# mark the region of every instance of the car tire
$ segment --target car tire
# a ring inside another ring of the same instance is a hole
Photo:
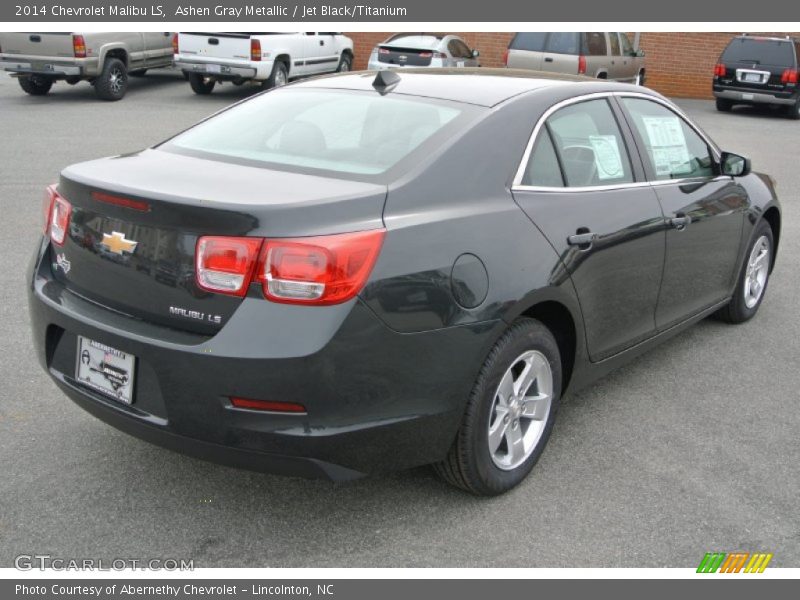
[[[287,64],[281,61],[274,62],[274,64],[272,72],[270,76],[262,85],[262,89],[271,89],[277,87],[281,87],[289,83],[288,74],[288,69]]]
[[[551,433],[561,394],[561,358],[555,338],[541,322],[526,317],[516,321],[493,347],[480,371],[468,401],[456,438],[445,459],[433,467],[446,482],[477,495],[494,496],[509,491],[527,476],[541,455]],[[527,367],[535,377],[528,380],[528,388],[522,383]],[[541,396],[541,400],[534,400],[530,390]],[[528,397],[528,402],[520,402],[521,397]],[[529,417],[523,414],[529,410],[533,412]]]
[[[717,312],[715,316],[726,322],[736,324],[748,321],[755,315],[759,308],[766,292],[774,255],[774,241],[771,226],[762,219],[756,227],[752,240],[745,254],[738,278],[736,288],[729,304]]]
[[[716,109],[721,112],[727,112],[731,111],[733,105],[731,101],[726,99],[720,98],[716,98]]]
[[[209,95],[213,90],[216,83],[213,79],[205,77],[198,73],[188,73],[187,78],[194,93],[200,95]]]
[[[336,71],[337,72],[348,72],[352,70],[352,57],[348,54],[344,53],[346,54],[342,54],[338,65]]]
[[[35,96],[42,96],[47,94],[53,86],[53,80],[35,75],[31,75],[29,76],[22,76],[18,78],[19,85],[27,94]]]
[[[96,95],[102,100],[111,101],[118,101],[124,97],[128,86],[128,75],[126,66],[122,61],[116,58],[108,58],[105,62],[101,73],[97,78],[94,83]]]
[[[793,104],[787,107],[786,112],[788,118],[795,120],[800,120],[800,98]]]
[[[130,70],[129,75],[133,77],[141,77],[145,76],[148,70],[149,69],[139,69],[137,70],[131,71]]]

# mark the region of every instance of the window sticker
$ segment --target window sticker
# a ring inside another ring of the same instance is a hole
[[[599,180],[618,179],[624,177],[624,172],[622,160],[616,136],[614,135],[590,135],[589,139],[591,146],[594,151],[595,163],[597,170],[597,176]]]
[[[674,116],[642,116],[651,148],[656,176],[660,177],[687,174],[692,172],[691,158],[679,117]]]

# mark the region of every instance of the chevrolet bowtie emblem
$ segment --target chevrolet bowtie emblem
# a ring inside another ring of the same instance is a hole
[[[115,231],[110,234],[103,234],[102,246],[112,253],[121,255],[125,252],[132,253],[135,251],[138,242],[126,239],[125,234]]]

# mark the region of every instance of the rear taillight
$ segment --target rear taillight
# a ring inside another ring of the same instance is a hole
[[[385,48],[379,48],[378,51],[379,54],[383,54],[385,55],[390,54],[390,50],[389,50]]]
[[[87,52],[84,36],[76,34],[72,36],[73,48],[73,53],[75,58],[86,58]]]
[[[586,74],[587,70],[587,64],[586,57],[583,55],[579,55],[578,60],[578,75],[582,75]]]
[[[172,50],[174,55],[175,55],[179,54],[179,40],[178,33],[174,33],[172,37]]]
[[[509,53],[509,49],[506,49],[503,53],[502,60],[503,64],[507,67],[508,65]]]
[[[43,222],[43,235],[49,235],[50,225],[50,221],[54,199],[57,194],[56,189],[56,184],[52,184],[46,188],[43,200],[42,212]]]
[[[448,58],[447,54],[440,52],[435,52],[432,54],[433,58],[443,59],[447,59]]]
[[[71,204],[56,191],[55,185],[51,185],[47,189],[45,201],[45,205],[47,209],[45,220],[45,234],[49,234],[53,243],[60,246],[64,244],[69,225],[72,208]]]
[[[798,75],[798,71],[794,69],[787,69],[783,71],[781,78],[781,82],[784,84],[797,84],[799,79]]]
[[[199,287],[208,291],[239,296],[244,296],[252,278],[253,272],[262,242],[260,238],[238,237],[214,237],[208,236],[199,238],[196,248],[196,279]]]
[[[427,52],[420,52],[418,56],[421,58],[430,58],[433,56],[433,52],[429,52],[425,51]]]
[[[361,291],[374,265],[382,246],[385,232],[381,229],[363,232],[294,239],[267,239],[262,249],[256,277],[262,284],[265,297],[272,301],[286,303],[328,305],[341,303],[351,299]]]
[[[251,61],[261,61],[262,57],[262,54],[260,40],[256,39],[251,39]]]
[[[260,283],[265,297],[274,302],[296,304],[329,305],[345,302],[358,294],[366,282],[379,254],[385,234],[384,229],[362,232],[302,238],[267,239],[244,237],[228,237],[206,236],[198,240],[196,251],[196,275],[198,286],[204,290],[244,297],[251,282]]]
[[[714,76],[717,77],[722,77],[726,76],[727,72],[727,70],[726,65],[722,64],[716,64],[714,68]]]

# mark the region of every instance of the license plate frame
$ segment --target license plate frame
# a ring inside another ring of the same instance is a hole
[[[75,373],[75,377],[78,382],[108,397],[127,405],[131,405],[134,400],[134,388],[136,377],[136,356],[80,335],[77,338],[77,349]]]

